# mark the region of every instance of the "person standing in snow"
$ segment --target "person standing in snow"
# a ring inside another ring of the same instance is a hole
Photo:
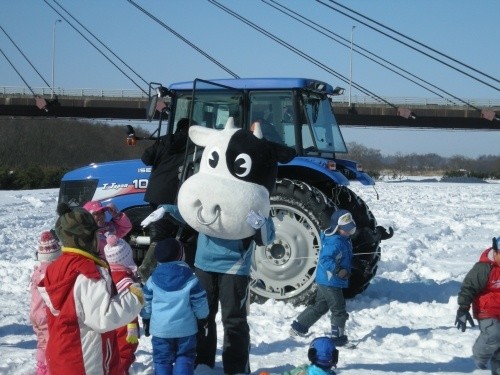
[[[99,256],[103,259],[105,259],[104,248],[106,244],[106,239],[107,235],[113,234],[121,238],[125,237],[129,233],[132,228],[132,223],[126,214],[119,211],[115,205],[111,203],[104,207],[100,201],[90,201],[83,205],[84,209],[91,213],[98,226],[98,237],[99,241],[98,244]],[[106,221],[106,212],[110,213],[111,219],[110,221]]]
[[[46,305],[43,300],[37,286],[44,276],[48,265],[55,260],[61,255],[61,248],[57,240],[50,231],[42,231],[37,252],[37,259],[40,263],[36,266],[32,275],[30,287],[31,293],[30,320],[37,337],[37,343],[36,360],[37,364],[36,375],[49,375],[45,353],[48,339],[48,331]]]
[[[492,246],[483,251],[479,260],[465,276],[457,300],[459,307],[456,315],[455,326],[465,333],[467,322],[474,327],[474,322],[469,312],[471,305],[474,318],[478,320],[480,333],[473,346],[472,350],[474,360],[478,368],[486,369],[489,361],[491,365],[491,374],[500,375],[500,248],[500,237],[495,237]]]
[[[317,293],[314,304],[310,305],[293,321],[290,331],[291,336],[305,336],[311,326],[330,310],[331,314],[331,334],[336,346],[343,346],[349,341],[345,333],[345,325],[349,316],[346,310],[346,305],[342,290],[348,287],[353,253],[351,237],[356,231],[356,225],[349,211],[341,209],[334,212],[331,218],[331,225],[320,235],[322,247],[320,251],[316,274]]]
[[[152,210],[156,210],[161,204],[175,204],[180,181],[179,178],[179,168],[183,165],[185,156],[188,137],[189,123],[189,118],[181,118],[177,123],[176,129],[174,133],[161,136],[157,139],[155,143],[147,148],[142,155],[141,159],[145,165],[151,166],[151,174],[149,178],[144,200],[150,204]],[[166,218],[163,218],[151,224],[150,228],[151,238],[151,243],[143,261],[139,268],[139,274],[143,283],[145,283],[156,265],[154,258],[154,247],[157,242],[165,238],[175,237],[178,229],[173,223]]]
[[[133,259],[132,249],[126,241],[114,235],[107,236],[107,243],[104,248],[104,252],[110,268],[112,279],[116,286],[118,294],[120,294],[132,285],[139,282],[137,275],[137,267]],[[138,347],[139,331],[139,326],[138,317],[135,317],[132,321],[116,330],[122,368],[127,375],[131,366],[135,360],[135,353]]]
[[[78,207],[71,209],[67,204],[61,203],[57,209],[59,216],[55,225],[55,232],[62,244],[62,255],[48,266],[44,277],[38,285],[38,289],[47,306],[47,311],[49,338],[46,350],[47,363],[50,375],[78,375],[91,374],[124,375],[121,367],[115,331],[118,327],[124,326],[138,315],[143,305],[143,295],[139,284],[133,284],[118,294],[112,280],[107,263],[98,257],[98,227],[92,215],[87,211]]]
[[[204,330],[209,311],[206,292],[188,264],[184,262],[184,250],[181,242],[171,237],[158,242],[155,247],[154,254],[158,265],[148,279],[143,289],[145,301],[145,306],[141,312],[146,336],[149,336],[149,329],[152,335],[153,357],[155,374],[172,374],[193,375],[196,357],[197,335],[198,329]]]
[[[336,375],[334,370],[338,362],[339,353],[332,338],[323,336],[324,337],[317,337],[310,343],[308,351],[308,358],[311,364],[305,364],[297,367],[289,371],[284,372],[283,375]],[[275,375],[265,371],[261,371],[258,375]]]

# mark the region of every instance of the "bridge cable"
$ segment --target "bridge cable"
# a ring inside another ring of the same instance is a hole
[[[146,15],[163,27],[175,36],[183,41],[198,52],[211,61],[228,73],[234,78],[240,78],[239,76],[207,53],[205,52],[187,39],[175,31],[143,8],[137,4],[132,0],[126,0],[131,4]]]
[[[14,65],[3,51],[0,47],[0,51],[7,61],[18,75],[31,92],[32,92],[33,96],[37,97],[35,93],[23,77],[19,72]]]
[[[345,83],[349,83],[348,79],[339,73],[302,51],[286,42],[255,24],[214,0],[206,0],[209,2],[218,7],[227,13],[245,23],[252,28],[285,47],[289,50],[302,57],[320,68],[336,77]],[[398,109],[398,107],[377,95],[353,81],[350,83],[360,91],[373,98],[382,102],[395,109]]]
[[[346,42],[350,42],[347,39],[339,35],[290,9],[274,0],[260,0],[263,2],[284,14],[311,28],[326,37],[350,49],[350,46],[331,36],[333,35]],[[363,51],[402,71],[451,97],[456,100],[479,111],[480,109],[439,87],[425,80],[398,66],[368,50],[356,44],[353,45]],[[453,104],[457,104],[456,103],[442,95],[407,77],[402,74],[359,51],[355,49],[352,49],[357,53],[370,60],[382,66],[396,74],[410,81],[432,93]],[[280,9],[273,5],[268,3],[269,1],[282,8]],[[299,18],[307,20],[310,24],[308,24],[300,19]],[[332,35],[327,35],[325,32],[317,29],[321,29]],[[284,9],[293,14],[286,13],[283,9]],[[310,25],[311,24],[317,27],[316,28]]]
[[[50,4],[49,4],[47,0],[43,1],[50,7],[63,19],[78,33],[89,43],[103,56],[114,66],[123,74],[137,87],[145,94],[148,95],[148,93],[126,73],[116,64],[91,41],[76,28],[69,20]]]
[[[497,79],[473,67],[458,60],[435,49],[408,36],[401,33],[372,19],[341,4],[333,0],[328,0],[345,9],[366,19],[390,31],[411,41],[414,43],[426,48],[433,52],[446,58],[456,63],[465,67],[482,75],[495,81],[500,83],[500,80]]]
[[[108,51],[124,65],[131,71],[140,79],[146,84],[144,85],[149,85],[149,82],[147,81],[131,67],[122,59],[105,44],[94,34],[80,22],[66,9],[57,1],[55,0],[51,0],[55,3],[65,12],[82,28],[93,37]]]
[[[14,41],[8,34],[0,24],[0,28],[16,48],[26,60],[38,75],[46,85],[50,87],[50,85],[39,72],[36,68],[31,62],[28,58],[22,51]]]
[[[415,47],[411,46],[411,45],[396,38],[368,24],[333,7],[325,3],[320,0],[315,1],[335,11],[344,15],[349,18],[358,22],[377,32],[390,38],[430,58],[441,63],[446,66],[463,74],[485,85],[498,91],[500,91],[500,89],[472,75],[451,65],[451,64],[445,62]],[[332,0],[327,0],[331,2],[335,2]]]
[[[273,0],[268,0],[276,5],[271,4],[266,0],[260,0],[263,2],[284,14],[288,16],[318,32],[324,36],[350,49],[350,45],[344,43],[343,41],[349,42],[347,39],[331,31],[285,6]],[[360,50],[353,49],[353,51],[373,62],[414,83],[417,85],[451,103],[456,104],[449,99],[410,78],[372,58],[366,54],[359,51],[364,51],[382,61],[431,86],[441,91],[446,92],[438,87],[413,74],[368,50],[354,43],[352,44]],[[308,23],[302,21],[306,19]],[[340,38],[342,41],[340,41],[336,38]],[[287,9],[286,13],[283,9]],[[447,93],[448,95],[452,96],[451,94]]]

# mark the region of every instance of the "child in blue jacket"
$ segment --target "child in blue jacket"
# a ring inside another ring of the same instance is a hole
[[[203,326],[209,312],[206,293],[199,281],[188,264],[184,262],[184,250],[182,245],[177,239],[169,238],[157,242],[154,255],[158,265],[147,281],[144,290],[145,306],[141,312],[146,336],[152,333],[153,360],[156,374],[181,374],[192,375],[194,371],[198,326]]]
[[[330,310],[331,314],[331,334],[336,346],[344,346],[348,340],[345,334],[345,325],[349,315],[346,311],[346,305],[342,290],[348,287],[349,278],[351,273],[351,267],[353,251],[350,236],[356,232],[356,225],[350,212],[346,210],[337,210],[332,214],[330,227],[321,233],[322,247],[320,251],[316,274],[317,294],[314,304],[308,306],[297,318],[292,324],[290,332],[291,336],[305,336],[311,326]]]

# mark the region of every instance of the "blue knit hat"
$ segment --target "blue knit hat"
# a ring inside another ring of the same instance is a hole
[[[178,261],[183,260],[184,256],[184,250],[183,246],[181,242],[174,238],[167,238],[157,242],[154,252],[155,258],[158,263],[164,263],[174,261]]]

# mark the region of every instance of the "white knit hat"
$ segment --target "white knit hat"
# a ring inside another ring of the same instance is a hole
[[[51,262],[61,255],[61,249],[60,245],[58,241],[52,233],[51,231],[43,231],[41,234],[37,253],[37,257],[39,261],[44,262]]]
[[[124,240],[120,238],[115,235],[108,235],[106,240],[107,244],[104,248],[104,252],[106,259],[110,265],[114,264],[118,264],[133,270],[137,268],[133,258],[132,250],[129,244]]]

